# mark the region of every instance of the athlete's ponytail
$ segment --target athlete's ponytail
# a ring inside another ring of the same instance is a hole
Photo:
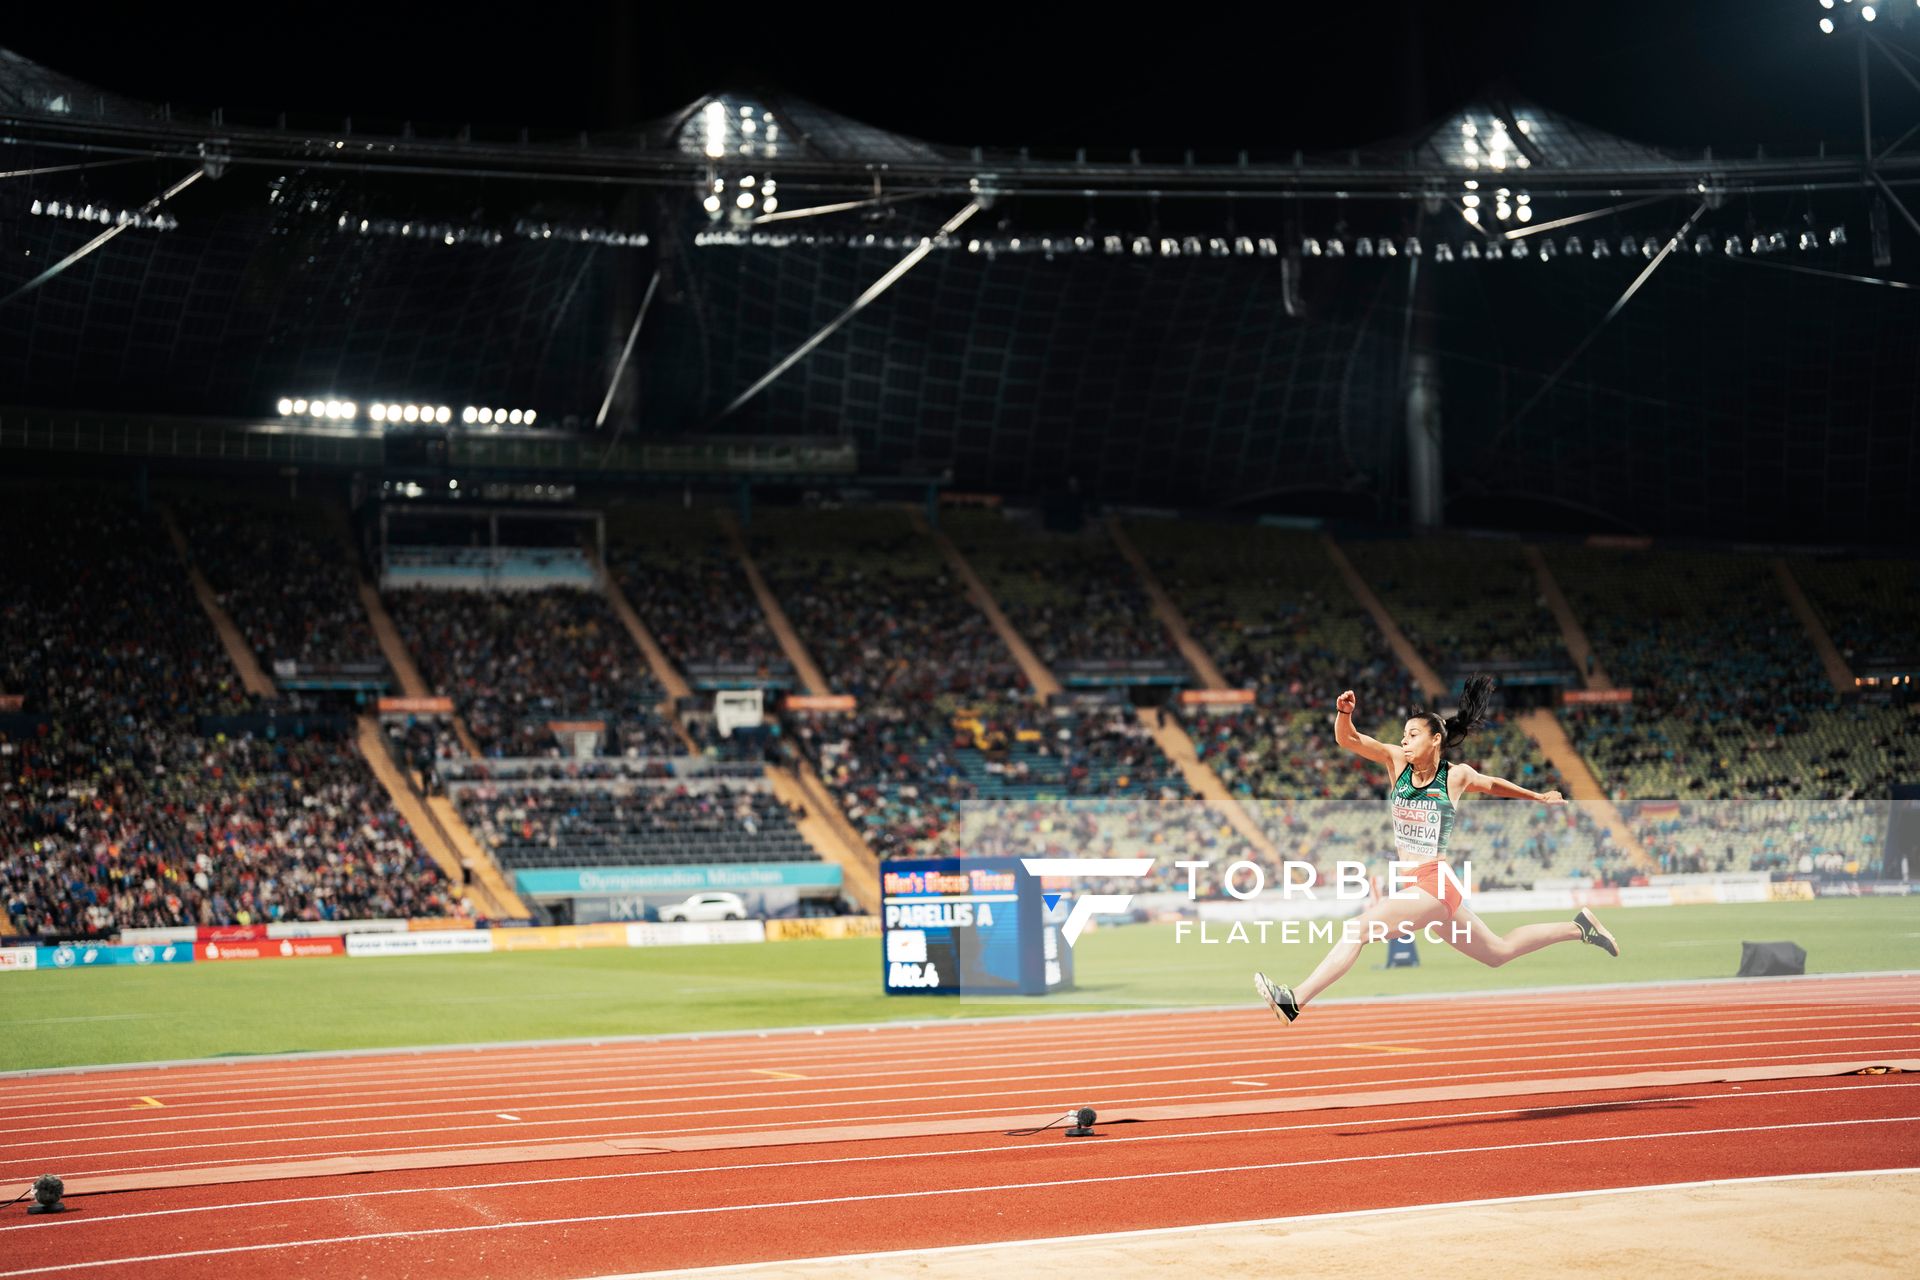
[[[1443,748],[1456,746],[1484,722],[1484,714],[1495,684],[1491,676],[1480,674],[1472,677],[1465,684],[1457,713],[1451,717],[1444,718],[1436,713],[1420,710],[1415,715],[1425,718],[1435,735],[1441,738]]]

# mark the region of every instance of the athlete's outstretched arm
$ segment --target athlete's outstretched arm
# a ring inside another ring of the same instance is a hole
[[[1524,788],[1506,779],[1484,774],[1467,766],[1459,766],[1470,770],[1463,790],[1488,794],[1497,798],[1524,799],[1547,805],[1566,804],[1564,796],[1557,790],[1538,792]]]
[[[1357,701],[1355,693],[1349,690],[1342,693],[1336,701],[1335,734],[1338,745],[1377,763],[1389,766],[1397,773],[1404,761],[1398,748],[1379,741],[1356,730],[1352,722],[1352,717]]]

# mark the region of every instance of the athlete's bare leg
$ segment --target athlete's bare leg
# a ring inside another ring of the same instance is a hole
[[[1308,977],[1292,989],[1298,1004],[1304,1006],[1347,973],[1358,959],[1369,936],[1377,936],[1379,931],[1371,927],[1376,921],[1384,925],[1388,938],[1401,936],[1403,926],[1415,931],[1432,922],[1444,920],[1446,916],[1444,904],[1423,892],[1417,892],[1406,898],[1383,898],[1370,905],[1361,915],[1344,923],[1341,941],[1332,948]],[[1357,940],[1346,940],[1354,933]]]
[[[1504,936],[1494,931],[1467,905],[1463,904],[1454,912],[1454,923],[1469,925],[1465,938],[1457,935],[1452,927],[1444,931],[1447,940],[1458,951],[1488,966],[1497,968],[1519,957],[1555,944],[1582,941],[1581,931],[1577,923],[1537,924],[1518,927]]]

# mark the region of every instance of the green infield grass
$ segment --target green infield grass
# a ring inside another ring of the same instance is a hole
[[[1052,1012],[1254,1004],[1248,974],[1261,967],[1283,982],[1304,976],[1325,949],[1319,942],[1281,943],[1276,925],[1267,944],[1177,941],[1172,923],[1102,928],[1084,934],[1076,951],[1078,990],[1050,997],[994,999],[884,995],[878,939],[366,959],[314,959],[0,974],[0,1070],[273,1053],[621,1036]],[[1604,915],[1624,947],[1619,960],[1582,945],[1555,946],[1495,971],[1423,941],[1420,968],[1383,970],[1384,947],[1371,947],[1329,998],[1732,977],[1743,941],[1791,940],[1807,948],[1809,973],[1920,970],[1920,897],[1612,910]],[[1554,913],[1488,916],[1495,929],[1568,916]]]

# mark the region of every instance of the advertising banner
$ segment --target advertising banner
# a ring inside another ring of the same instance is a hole
[[[13,971],[24,971],[36,968],[37,949],[33,947],[8,947],[0,949],[0,972]]]
[[[453,715],[454,709],[451,697],[416,697],[394,696],[378,698],[377,706],[379,714],[386,715],[406,714],[427,715]]]
[[[851,695],[787,695],[782,700],[783,709],[790,711],[838,712],[852,712],[856,706],[856,698]]]
[[[707,890],[735,890],[798,886],[838,887],[843,880],[840,866],[823,862],[806,862],[527,870],[516,873],[516,885],[521,893],[537,896],[591,896],[642,893],[689,893]]]
[[[1256,700],[1253,689],[1188,689],[1180,692],[1179,701],[1184,705],[1238,705],[1251,704]]]
[[[195,941],[201,943],[252,941],[264,940],[269,936],[265,924],[256,926],[203,926],[197,929]]]
[[[758,943],[766,940],[764,921],[719,921],[704,923],[636,923],[624,925],[627,946],[632,947],[742,943]]]
[[[1619,704],[1630,703],[1634,700],[1632,689],[1617,688],[1608,690],[1568,689],[1562,692],[1562,705],[1601,704]]]
[[[135,945],[75,944],[36,948],[36,968],[66,969],[84,967],[189,963],[195,959],[193,946],[182,943],[164,945],[142,944]]]
[[[346,937],[346,955],[357,958],[383,956],[474,953],[491,951],[493,947],[493,932],[486,930],[398,933],[352,934]]]
[[[207,961],[254,960],[323,957],[337,957],[345,954],[345,943],[340,937],[292,938],[200,943],[195,948],[195,959]]]
[[[495,952],[568,950],[597,947],[620,947],[628,945],[625,926],[616,924],[595,924],[575,926],[539,926],[498,930],[493,933],[492,948]]]
[[[193,926],[178,926],[124,929],[117,934],[117,941],[124,944],[162,944],[184,942],[190,944],[198,941],[198,930]]]
[[[766,921],[766,940],[873,938],[880,936],[880,921],[876,916],[847,916],[838,917],[778,919]]]

